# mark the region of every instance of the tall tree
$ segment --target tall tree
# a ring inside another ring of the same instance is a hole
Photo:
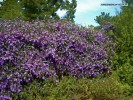
[[[63,2],[65,3],[62,5],[62,9],[67,10],[66,15],[65,14],[64,19],[70,20],[71,21],[75,21],[73,20],[75,17],[75,15],[74,15],[76,11],[76,8],[77,4],[76,0],[72,0],[72,3],[69,2],[71,1],[67,0]]]
[[[116,29],[112,32],[113,31],[108,32],[109,35],[111,32],[111,36],[114,37],[114,43],[116,47],[114,50],[115,50],[115,54],[113,58],[112,67],[112,68],[116,70],[117,68],[117,73],[120,78],[120,80],[124,83],[128,84],[129,85],[131,89],[128,91],[131,93],[133,93],[133,40],[132,42],[133,36],[133,4],[133,0],[123,0],[123,3],[128,4],[128,6],[122,6],[121,8],[121,12],[120,12],[115,16],[110,19],[110,17],[108,17],[108,14],[103,13],[99,16],[96,18],[96,22],[97,22],[102,26],[106,26],[105,22],[106,20],[108,24],[108,21],[112,23],[115,28]]]
[[[122,0],[123,3],[128,4],[128,6],[133,6],[133,0]]]
[[[57,13],[57,12],[59,9],[63,10],[67,10],[67,13],[65,17],[64,18],[71,20],[73,20],[76,6],[76,0],[72,0],[72,2],[70,2],[67,0],[20,0],[24,13],[25,16],[27,20],[38,19],[46,19],[50,18],[55,19],[60,19]]]
[[[114,34],[116,46],[115,50],[116,52],[114,57],[113,66],[115,69],[119,69],[117,71],[120,78],[122,82],[123,82],[129,85],[130,86],[130,90],[129,90],[132,95],[133,91],[133,5],[132,7],[129,3],[128,6],[123,6],[119,15],[115,18],[114,22],[113,22],[116,28]]]
[[[16,0],[3,0],[3,2],[1,2],[2,6],[1,4],[0,11],[0,17],[3,19],[12,19],[18,17],[22,17],[22,12],[18,1]]]
[[[133,67],[133,40],[132,42],[133,36],[133,7],[128,4],[130,6],[123,6],[122,5],[120,14],[115,17],[113,23],[115,28],[115,32],[114,35],[117,45],[116,51],[117,57],[117,64],[114,65],[121,66],[126,63],[130,63]]]
[[[3,2],[0,2],[0,20],[2,17],[2,6]]]
[[[109,13],[101,12],[101,15],[95,17],[97,18],[93,20],[97,21],[95,22],[98,23],[102,28],[104,24],[107,24],[107,22],[111,22],[111,21],[113,17],[112,16],[111,17]]]

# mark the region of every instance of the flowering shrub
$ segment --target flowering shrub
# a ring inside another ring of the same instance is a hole
[[[35,79],[45,80],[47,77],[51,77],[57,80],[61,79],[63,76],[84,77],[95,77],[102,74],[109,72],[110,56],[112,55],[113,51],[111,43],[111,39],[106,36],[106,35],[99,31],[95,31],[93,32],[90,30],[68,22],[62,21],[38,21],[26,22],[21,20],[13,21],[9,20],[11,21],[6,21],[0,22],[0,79],[0,100],[8,99],[12,99],[13,95],[22,91],[22,86],[31,82]]]

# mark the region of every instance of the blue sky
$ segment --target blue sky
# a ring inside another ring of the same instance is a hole
[[[119,11],[120,11],[120,7],[119,5],[115,6],[101,6],[101,4],[118,4],[122,3],[121,0],[77,0],[77,10],[75,14],[76,18],[75,16],[75,22],[83,25],[92,25],[96,26],[99,25],[95,22],[94,18],[95,20],[96,16],[100,15],[102,11],[103,12],[110,13],[111,16],[117,15],[116,14],[117,9]]]
[[[77,6],[75,15],[75,19],[74,19],[77,24],[80,24],[84,26],[91,25],[97,26],[98,24],[96,23],[94,19],[97,18],[95,17],[101,14],[101,12],[111,13],[109,14],[112,16],[116,15],[116,10],[119,11],[120,11],[120,7],[119,5],[113,6],[101,6],[101,4],[121,4],[122,2],[122,0],[77,0]],[[66,12],[67,11],[62,11],[58,10],[58,12],[57,12],[61,18],[62,15],[63,16]],[[2,0],[0,0],[0,1],[4,1]]]
[[[77,6],[75,15],[75,19],[74,19],[77,24],[80,24],[84,26],[91,25],[97,26],[98,25],[95,21],[94,18],[95,20],[96,16],[100,15],[102,11],[103,12],[110,13],[111,17],[112,16],[116,15],[116,11],[120,11],[120,7],[119,5],[113,6],[101,6],[101,4],[122,4],[122,1],[120,0],[77,0]],[[64,16],[62,15],[65,14],[65,11],[58,11],[58,13],[60,16]]]

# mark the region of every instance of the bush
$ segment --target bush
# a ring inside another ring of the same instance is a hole
[[[35,81],[33,83],[32,82],[30,86],[26,86],[24,89],[24,92],[20,93],[19,97],[21,97],[18,99],[31,100],[72,100],[73,97],[74,99],[75,94],[79,93],[82,94],[83,89],[77,82],[74,78],[70,78],[64,77],[63,78],[57,85],[54,80],[53,82],[51,78],[51,80],[49,79],[48,79],[45,81],[41,82]]]
[[[57,84],[53,81],[49,79],[45,81],[41,82],[35,81],[28,86],[27,85],[24,89],[24,92],[20,94],[21,100],[22,98],[25,100],[123,100],[127,99],[125,98],[127,94],[126,93],[127,91],[125,90],[126,86],[119,83],[119,81],[118,77],[114,74],[113,75],[106,78],[87,79],[85,78],[77,79],[70,77],[63,77],[63,79]]]
[[[114,49],[115,53],[115,55],[114,56],[111,64],[112,66],[111,68],[115,70],[120,78],[121,83],[128,85],[129,88],[130,86],[130,89],[128,89],[130,94],[133,94],[133,40],[132,42],[133,34],[133,7],[127,6],[129,7],[121,7],[121,12],[116,16],[112,19],[112,23],[115,28],[115,29],[111,31],[108,33],[107,34],[114,38],[114,43],[116,48]],[[126,18],[126,22],[125,20]]]
[[[115,63],[113,67],[117,68],[116,69],[123,66],[124,64],[129,63],[131,64],[129,65],[133,65],[133,40],[132,42],[133,34],[133,18],[132,20],[133,14],[133,8],[131,7],[122,7],[120,14],[115,17],[114,18],[113,23],[115,28],[114,33],[112,36],[114,37],[115,42],[116,46],[115,51],[117,57],[114,60],[118,62],[119,63]],[[126,18],[129,21],[125,21]]]
[[[107,78],[101,79],[103,78],[98,78],[90,80],[88,84],[89,90],[91,93],[92,99],[95,100],[125,100],[126,93],[123,92],[127,92],[124,87],[126,87],[119,82],[119,79],[117,75],[118,74],[113,74],[113,75]]]
[[[56,81],[60,80],[63,76],[84,77],[95,77],[99,75],[104,74],[109,72],[109,67],[110,57],[112,53],[111,39],[101,32],[96,31],[92,33],[91,30],[84,28],[78,26],[68,22],[62,21],[38,21],[27,22],[20,20],[10,20],[8,21],[4,21],[0,22],[0,73],[0,87],[1,89],[0,94],[0,98],[4,98],[6,96],[12,97],[13,94],[21,92],[23,90],[23,86],[31,82],[35,79],[45,80],[45,78],[50,77]],[[107,49],[110,50],[108,55]]]
[[[120,77],[121,82],[124,84],[126,84],[130,86],[131,87],[127,90],[129,90],[129,94],[132,95],[133,93],[133,66],[128,63],[125,64],[119,68],[117,72],[119,77]]]
[[[128,63],[125,64],[121,67],[119,68],[118,73],[119,76],[122,81],[122,82],[127,83],[128,83],[128,84],[133,86],[133,72],[132,74],[133,70],[133,66],[132,66]]]

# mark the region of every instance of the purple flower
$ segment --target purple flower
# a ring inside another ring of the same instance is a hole
[[[49,21],[45,22],[45,21],[36,22],[36,21],[32,22],[28,22],[20,20],[15,21],[6,21],[0,22],[3,28],[0,31],[0,72],[1,70],[0,77],[0,82],[1,80],[0,87],[1,91],[0,92],[0,100],[8,100],[5,98],[11,99],[14,93],[18,93],[23,91],[22,86],[27,84],[27,83],[31,82],[35,79],[45,80],[48,77],[52,77],[57,81],[64,76],[85,77],[95,77],[106,72],[109,73],[108,69],[111,54],[113,53],[113,47],[111,43],[112,40],[102,32],[94,32],[96,31],[91,32],[91,30],[86,28],[83,29],[78,26],[71,23],[59,21],[52,21],[54,22]],[[107,49],[110,50],[110,55],[107,55],[108,53]]]

